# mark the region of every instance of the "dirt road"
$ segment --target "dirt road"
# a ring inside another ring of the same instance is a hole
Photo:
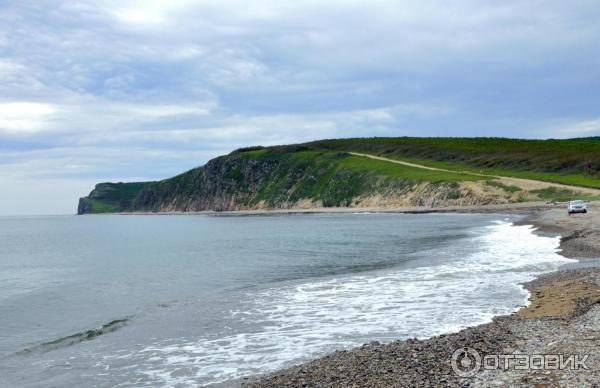
[[[494,178],[503,184],[517,186],[528,191],[548,188],[549,187],[555,187],[559,189],[567,189],[576,192],[594,195],[600,195],[600,189],[561,184],[535,180],[529,179],[509,177],[463,171],[446,169],[427,166],[409,162],[403,161],[367,154],[352,152],[349,153],[356,156],[366,157],[372,159],[379,160],[402,165],[434,171],[439,171],[464,174],[469,175]]]

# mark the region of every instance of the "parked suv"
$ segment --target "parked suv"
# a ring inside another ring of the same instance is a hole
[[[587,213],[587,207],[586,203],[582,200],[573,200],[575,201],[570,201],[568,204],[568,214],[579,213]]]

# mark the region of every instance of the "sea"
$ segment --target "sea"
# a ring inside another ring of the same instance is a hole
[[[401,214],[360,212],[344,214],[208,215],[115,215],[0,217],[0,387],[177,387],[236,385],[246,377],[270,372],[324,355],[337,349],[349,349],[373,341],[384,343],[407,338],[425,338],[492,321],[493,316],[512,313],[528,302],[529,293],[519,284],[572,261],[559,255],[559,236],[537,234],[532,226],[516,224],[520,216],[499,214]]]

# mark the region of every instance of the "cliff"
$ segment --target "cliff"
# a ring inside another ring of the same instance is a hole
[[[580,186],[600,187],[599,172],[600,139],[546,140],[419,138],[375,138],[359,139],[326,140],[299,145],[245,148],[211,160],[203,166],[162,181],[127,183],[101,183],[86,197],[80,199],[77,214],[123,212],[212,211],[350,206],[354,207],[379,206],[453,206],[514,202],[535,199],[552,199],[541,196],[557,195],[556,190],[537,194],[503,184],[491,177],[476,175],[483,172],[498,175],[532,178],[549,182],[574,183]],[[347,151],[361,152],[420,163],[434,167],[444,166],[445,172],[397,164],[352,154]]]
[[[342,152],[312,151],[299,148],[295,150],[287,148],[278,148],[242,150],[212,160],[203,166],[164,181],[137,183],[99,183],[89,196],[80,199],[77,214],[116,212],[218,211],[251,209],[356,206],[475,204],[487,201],[461,189],[461,183],[479,180],[469,175],[436,173],[391,166],[386,163],[359,157]]]

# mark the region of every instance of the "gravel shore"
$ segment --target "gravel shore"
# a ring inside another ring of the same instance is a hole
[[[560,234],[562,254],[567,257],[581,259],[579,267],[585,265],[590,268],[572,268],[544,275],[524,286],[531,292],[531,305],[509,316],[496,317],[493,322],[425,340],[410,339],[386,344],[372,343],[347,351],[337,351],[324,357],[267,375],[245,380],[242,385],[246,387],[409,387],[455,386],[460,387],[520,386],[600,386],[600,269],[597,265],[600,254],[600,204],[591,204],[588,214],[567,216],[565,206],[519,206],[511,211],[528,212],[528,216],[519,223],[535,225],[540,233]],[[452,354],[458,348],[472,348],[482,357],[486,355],[551,355],[558,354],[588,356],[585,362],[589,369],[570,370],[515,369],[514,364],[494,370],[482,370],[462,378],[452,370]],[[495,212],[501,209],[488,209]]]

